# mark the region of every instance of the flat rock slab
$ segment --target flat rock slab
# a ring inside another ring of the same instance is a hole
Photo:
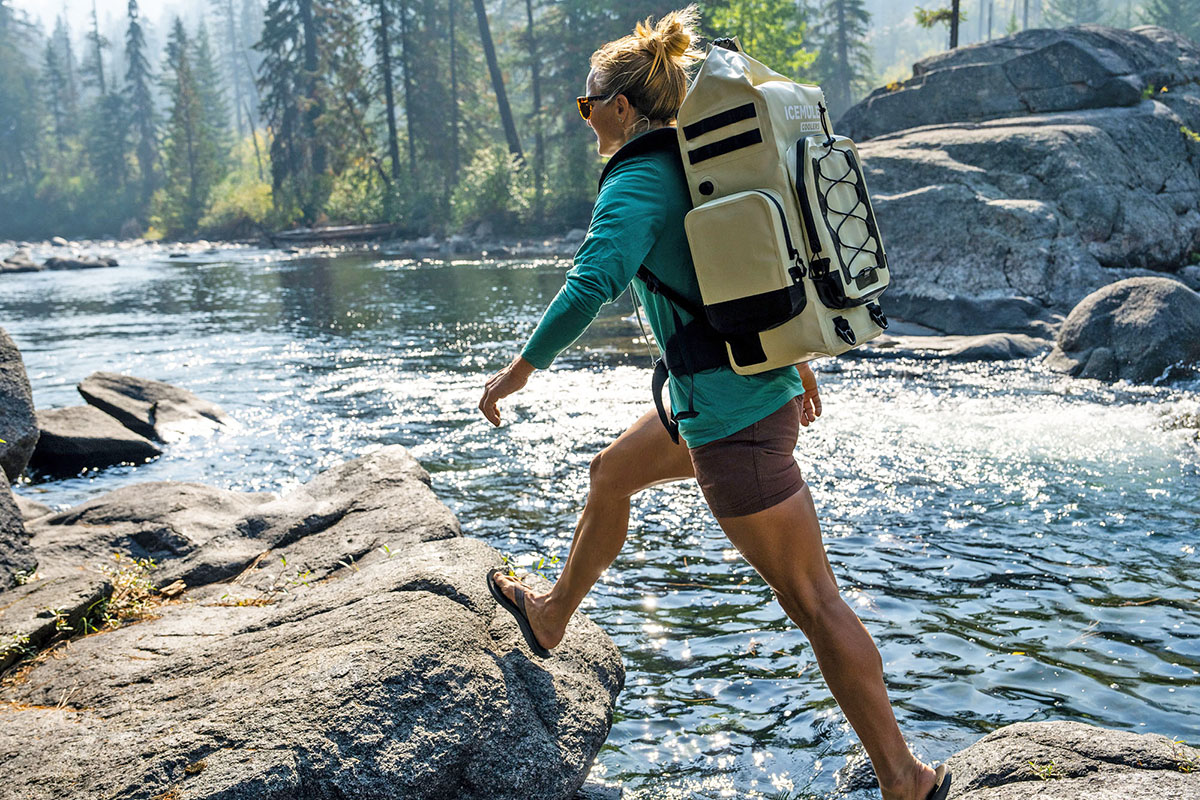
[[[1177,800],[1200,797],[1200,751],[1158,734],[1140,734],[1111,730],[1076,722],[1015,723],[993,732],[946,761],[954,773],[951,795],[954,800],[1023,800],[1027,798],[1053,798],[1057,800]]]
[[[116,549],[157,563],[153,579],[162,586],[181,579],[190,587],[228,579],[255,565],[245,580],[262,589],[284,585],[305,572],[312,581],[414,543],[462,535],[455,516],[433,496],[427,472],[402,448],[387,447],[361,458],[335,466],[285,494],[233,492],[196,483],[150,482],[124,487],[71,508],[32,520],[28,526],[43,575],[97,564]]]
[[[872,341],[862,355],[880,357],[893,357],[940,358],[962,361],[992,361],[1031,358],[1050,350],[1052,344],[1049,340],[1037,338],[1023,334],[1003,333],[995,333],[973,336],[882,336]]]
[[[92,617],[96,612],[97,606],[111,595],[112,587],[106,576],[90,571],[78,570],[72,573],[50,578],[37,579],[0,593],[0,670],[6,669],[28,652],[36,652],[60,630],[79,630],[84,616]]]
[[[11,481],[21,475],[33,452],[39,433],[32,397],[31,388],[19,350],[6,332],[0,327],[0,441],[0,467]]]
[[[37,564],[31,544],[29,533],[24,525],[23,518],[4,474],[0,470],[0,591],[17,585],[18,578],[32,573]]]
[[[1148,383],[1168,376],[1176,366],[1185,372],[1200,364],[1200,295],[1181,283],[1167,278],[1144,277],[1125,280],[1107,286],[1089,295],[1074,308],[1060,329],[1056,346],[1047,361],[1050,368],[1080,377],[1110,380],[1121,378],[1137,383]]]
[[[37,411],[37,420],[41,432],[30,463],[31,468],[53,475],[71,475],[88,468],[99,468],[121,463],[142,463],[160,455],[162,451],[151,441],[130,430],[96,407],[87,405]]]
[[[207,435],[224,426],[231,424],[231,420],[222,409],[187,390],[164,382],[109,372],[95,372],[79,383],[78,390],[86,402],[109,414],[131,430],[147,438],[160,441],[171,441],[193,435]]]
[[[201,585],[156,608],[157,618],[80,638],[33,665],[22,680],[0,688],[0,786],[29,800],[167,796],[181,800],[293,800],[298,797],[350,797],[362,799],[569,800],[579,789],[611,726],[613,703],[625,680],[619,652],[604,633],[578,613],[550,659],[534,660],[512,617],[497,606],[484,583],[487,570],[502,563],[495,549],[457,534],[457,523],[427,486],[428,476],[403,448],[394,445],[326,471],[304,486],[273,519],[293,521],[277,527],[265,555],[233,578]],[[281,585],[259,584],[287,548],[292,580]],[[266,519],[262,503],[241,519]],[[362,554],[365,541],[393,543]],[[333,565],[306,577],[307,564]]]

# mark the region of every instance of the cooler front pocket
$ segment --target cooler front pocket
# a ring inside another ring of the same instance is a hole
[[[826,307],[840,309],[866,304],[881,294],[890,282],[890,272],[854,142],[845,137],[814,135],[799,140],[787,153],[788,170],[800,205],[806,242],[811,258],[810,274],[820,300]]]
[[[731,195],[704,204],[690,211],[685,219],[685,226],[707,318],[716,331],[727,337],[745,336],[778,327],[802,312],[807,301],[802,279],[805,273],[804,263],[792,237],[779,195],[766,190],[754,190]]]

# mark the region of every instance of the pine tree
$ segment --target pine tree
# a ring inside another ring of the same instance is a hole
[[[37,71],[25,59],[24,44],[33,34],[32,26],[17,16],[5,0],[0,0],[0,120],[3,126],[3,133],[0,137],[0,188],[7,190],[9,184],[16,184],[19,193],[28,193],[32,188],[38,172],[39,153],[39,134],[42,129],[41,106],[37,101],[40,90]]]
[[[271,157],[273,197],[277,209],[289,218],[297,215],[309,224],[319,219],[332,188],[333,168],[362,154],[363,140],[369,137],[362,94],[362,72],[355,9],[350,0],[269,0],[261,39],[254,47],[264,55],[258,83],[262,91],[262,112],[272,131]]]
[[[66,137],[73,131],[67,126],[66,115],[67,99],[68,91],[66,74],[61,55],[54,39],[49,39],[44,50],[42,74],[45,88],[45,100],[50,116],[57,154],[61,157],[66,153]]]
[[[156,118],[151,91],[151,70],[145,53],[146,45],[137,0],[129,0],[127,11],[128,23],[125,54],[127,63],[125,78],[131,128],[135,142],[134,147],[140,179],[139,213],[145,213],[157,183],[156,166],[157,159]]]
[[[853,105],[855,98],[868,90],[871,70],[870,51],[865,40],[871,16],[864,7],[863,0],[824,0],[819,13],[820,48],[814,67],[825,93],[830,119],[836,119]]]
[[[1105,24],[1107,15],[1102,0],[1046,0],[1044,15],[1044,23],[1051,27],[1060,27],[1088,23]]]
[[[91,19],[92,25],[87,34],[89,46],[83,70],[83,74],[102,97],[108,93],[108,89],[104,67],[104,51],[108,49],[110,45],[109,41],[99,31],[98,19],[95,0],[93,0]]]
[[[218,90],[214,85],[215,69],[203,30],[195,38],[189,37],[180,19],[176,18],[167,44],[167,62],[164,69],[165,87],[171,103],[165,138],[165,184],[156,201],[158,216],[167,233],[178,235],[194,233],[207,209],[213,188],[224,175],[228,116],[227,109],[221,104]]]
[[[1146,5],[1143,12],[1143,18],[1146,23],[1157,25],[1173,30],[1196,41],[1200,41],[1200,0],[1151,0]]]

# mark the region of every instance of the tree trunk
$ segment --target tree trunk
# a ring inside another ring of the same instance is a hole
[[[317,90],[319,59],[315,24],[313,12],[313,0],[300,0],[299,4],[304,38],[304,95],[308,104],[303,115],[303,137],[311,155],[311,173],[305,176],[308,185],[304,187],[304,195],[301,205],[307,222],[313,222],[320,210],[312,205],[312,194],[317,178],[325,172],[327,155],[325,147],[317,133],[317,121],[323,110],[320,103]]]
[[[483,46],[505,133],[510,152],[523,162],[524,158],[497,59],[483,0],[474,0],[474,6],[479,25],[481,42]]]
[[[956,49],[958,45],[960,5],[960,0],[953,0],[952,5],[952,13],[950,23],[950,49]]]
[[[456,21],[457,9],[456,0],[449,0],[450,76],[451,88],[451,185],[456,185],[460,167],[459,132],[460,128],[457,71]]]
[[[410,176],[414,190],[418,189],[420,183],[417,168],[415,146],[415,138],[413,134],[413,117],[415,105],[412,101],[414,96],[411,71],[411,45],[408,33],[408,4],[405,2],[400,4],[400,29],[402,52],[402,68],[404,75],[405,114]]]
[[[533,111],[531,118],[535,134],[534,175],[534,218],[536,223],[541,224],[543,215],[544,151],[544,139],[541,120],[540,66],[538,56],[535,32],[532,0],[525,0],[528,26],[528,42],[531,70],[531,84]]]
[[[235,95],[235,115],[239,140],[244,136],[242,89],[242,81],[238,73],[239,71],[237,55],[238,51],[238,42],[236,33],[232,0],[226,0],[227,28],[226,33],[228,38],[230,77],[232,81]]]
[[[398,145],[389,32],[391,22],[388,12],[388,0],[378,0],[379,18],[379,30],[378,37],[380,66],[383,76],[388,132],[388,151],[391,162],[391,170],[392,178],[398,180],[400,173]]]

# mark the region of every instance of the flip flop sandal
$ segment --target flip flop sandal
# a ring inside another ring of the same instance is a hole
[[[517,603],[510,600],[501,590],[495,580],[496,575],[504,573],[501,568],[493,568],[487,574],[487,582],[490,591],[500,606],[504,608],[514,616],[526,641],[533,652],[540,657],[545,658],[551,655],[550,651],[538,643],[534,634],[525,609],[525,591],[519,586],[514,587]]]
[[[935,784],[927,796],[926,800],[944,800],[948,795],[951,782],[951,774],[945,764],[938,766],[935,773]]]

